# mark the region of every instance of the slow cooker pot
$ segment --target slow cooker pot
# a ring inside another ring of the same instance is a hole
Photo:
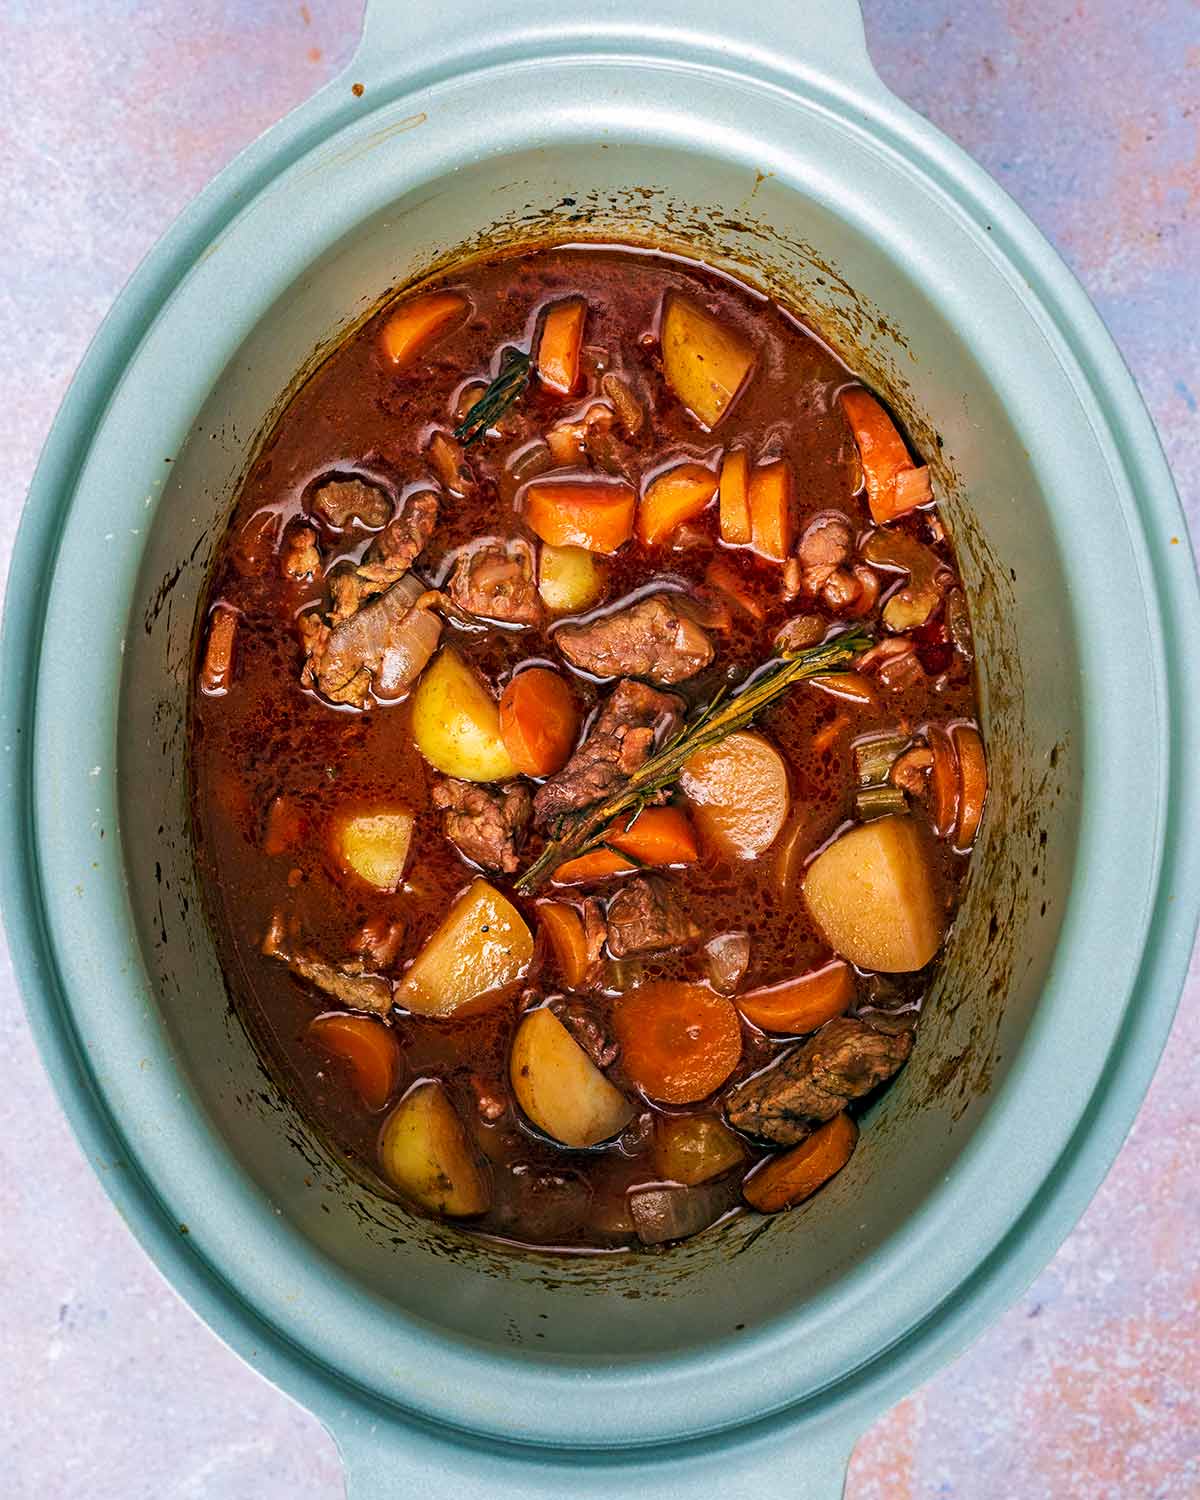
[[[604,1],[546,9],[515,0],[418,6],[377,1],[350,69],[238,159],[189,209],[139,271],[97,337],[48,440],[13,559],[3,642],[4,898],[12,945],[40,1045],[77,1131],[128,1223],[181,1293],[236,1350],[327,1422],[345,1454],[350,1494],[451,1496],[473,1482],[497,1496],[624,1495],[833,1496],[856,1437],[883,1408],[959,1348],[1035,1274],[1079,1214],[1124,1137],[1164,1041],[1188,956],[1200,890],[1196,829],[1197,712],[1182,667],[1200,643],[1194,573],[1169,475],[1134,387],[1087,300],[1034,229],[982,173],[879,84],[851,1]],[[993,777],[990,810],[962,914],[913,1061],[877,1107],[850,1167],[803,1209],[695,1239],[662,1256],[510,1256],[376,1198],[353,1182],[266,1077],[226,998],[198,901],[187,819],[184,727],[196,603],[241,472],[298,377],[392,288],[455,256],[544,236],[654,241],[724,265],[797,305],[900,409],[934,466],[973,602]]]

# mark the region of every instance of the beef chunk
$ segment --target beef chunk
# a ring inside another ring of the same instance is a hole
[[[629,1207],[641,1242],[646,1245],[656,1245],[686,1238],[700,1233],[737,1206],[741,1193],[740,1173],[720,1180],[694,1186],[666,1185],[639,1188],[629,1194]]]
[[[331,479],[319,484],[309,497],[308,510],[331,528],[342,532],[356,518],[365,526],[372,529],[384,527],[391,519],[393,510],[392,502],[383,489],[357,478],[345,479]]]
[[[491,541],[475,546],[459,556],[448,587],[455,605],[474,615],[508,624],[533,625],[541,621],[543,610],[534,577],[534,561],[531,547],[523,539],[507,541]]]
[[[527,786],[519,782],[495,789],[447,777],[434,783],[431,794],[434,805],[445,812],[444,824],[446,835],[466,858],[485,868],[511,873],[518,869],[517,846],[532,813],[532,796]]]
[[[296,581],[306,581],[316,576],[321,570],[321,555],[317,545],[317,533],[311,526],[298,525],[289,528],[285,535],[281,556],[281,570],[284,576]]]
[[[598,1068],[607,1069],[618,1057],[620,1050],[619,1044],[606,1029],[602,1021],[585,1002],[570,1000],[555,1003],[552,1008],[555,1015]]]
[[[331,623],[348,618],[369,599],[383,592],[402,578],[427,545],[435,528],[439,509],[437,495],[423,490],[408,497],[400,514],[387,524],[371,544],[362,563],[353,568],[340,571],[330,581],[332,600]]]
[[[547,828],[563,816],[586,808],[614,792],[644,763],[656,745],[677,732],[682,722],[683,702],[676,695],[661,693],[636,681],[626,680],[619,682],[597,716],[587,736],[565,767],[539,787],[534,799],[535,821],[539,828]]]
[[[435,528],[439,510],[438,497],[431,491],[419,491],[408,496],[399,515],[387,525],[371,543],[358,574],[368,579],[379,577],[386,587],[413,564],[427,545]]]
[[[567,660],[577,667],[599,677],[628,676],[645,677],[662,684],[677,684],[695,675],[712,661],[714,653],[710,639],[672,594],[655,594],[630,606],[583,623],[561,626],[553,638]]]
[[[886,1036],[852,1016],[831,1020],[806,1043],[786,1053],[776,1065],[742,1083],[731,1092],[726,1112],[730,1123],[745,1133],[783,1145],[792,1145],[805,1138],[816,1124],[831,1119],[851,1101],[866,1094],[891,1076],[907,1061],[914,1040],[910,1031]]]
[[[370,692],[383,699],[397,697],[407,690],[427,663],[440,638],[441,622],[432,612],[412,608],[415,600],[423,593],[422,585],[409,573],[384,592],[348,616],[329,626],[310,614],[300,622],[307,656],[300,680],[334,702],[364,707]]]
[[[613,957],[622,958],[692,946],[700,935],[700,929],[692,921],[679,894],[662,878],[637,876],[629,880],[611,900],[608,909],[608,948]]]
[[[293,973],[322,991],[344,1007],[386,1015],[392,1007],[391,984],[381,976],[367,972],[362,958],[353,958],[336,965],[290,937],[282,913],[275,912],[262,942],[263,954],[286,964]]]

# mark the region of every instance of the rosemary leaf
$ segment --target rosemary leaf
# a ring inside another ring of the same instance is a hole
[[[612,820],[632,809],[640,812],[656,794],[673,786],[687,760],[697,752],[715,745],[735,731],[746,728],[766,708],[802,680],[845,668],[871,644],[872,636],[860,626],[819,645],[771,658],[755,670],[732,694],[720,694],[700,710],[686,727],[634,772],[619,791],[596,806],[565,818],[554,837],[514,884],[517,892],[531,892],[564,860],[603,843]]]
[[[468,410],[461,424],[454,429],[454,437],[468,447],[487,432],[521,396],[528,383],[532,367],[531,355],[511,348],[506,351],[499,372],[478,400]]]

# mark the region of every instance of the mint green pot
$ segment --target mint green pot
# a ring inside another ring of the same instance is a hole
[[[379,2],[350,70],[241,156],[185,213],[134,278],[95,341],[46,444],[14,558],[3,637],[4,906],[33,1027],[79,1137],[129,1225],[180,1292],[235,1350],[327,1422],[345,1454],[351,1496],[458,1496],[471,1484],[499,1497],[837,1496],[852,1445],[873,1418],[964,1345],[1032,1278],[1076,1220],[1123,1140],[1167,1034],[1197,918],[1197,712],[1183,669],[1200,644],[1195,580],[1180,511],[1146,412],[1099,320],[1052,250],[990,179],[884,89],[867,62],[859,13],[849,0],[798,3],[604,0],[545,9],[516,0],[420,7]],[[264,1076],[225,996],[197,899],[186,818],[184,716],[196,603],[241,471],[297,373],[398,283],[456,252],[570,227],[577,233],[683,244],[796,301],[895,401],[930,452],[974,601],[993,774],[992,802],[965,905],[915,1059],[876,1109],[851,1166],[808,1206],[759,1226],[750,1220],[660,1257],[569,1262],[501,1256],[353,1185]]]

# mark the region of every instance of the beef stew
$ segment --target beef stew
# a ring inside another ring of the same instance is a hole
[[[816,1191],[850,1158],[863,1108],[907,1061],[984,811],[987,785],[966,601],[925,468],[884,406],[793,312],[712,268],[634,247],[548,246],[462,265],[389,303],[332,353],[291,399],[245,479],[203,603],[190,728],[192,804],[201,879],[228,985],[272,1072],[359,1176],[414,1206],[501,1241],[571,1252],[667,1245],[739,1212],[782,1212]]]

